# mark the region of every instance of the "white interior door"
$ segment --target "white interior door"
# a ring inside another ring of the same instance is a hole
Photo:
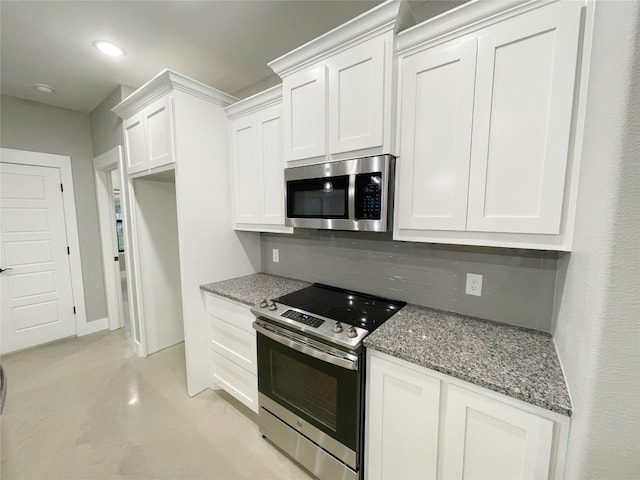
[[[0,267],[5,270],[1,274],[2,308],[0,353],[7,353],[76,334],[72,289],[60,172],[59,168],[0,163],[0,213]]]

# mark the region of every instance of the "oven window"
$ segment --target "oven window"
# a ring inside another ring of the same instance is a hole
[[[348,192],[349,176],[341,176],[287,181],[287,217],[292,218],[348,218]]]
[[[335,432],[337,425],[337,379],[302,362],[295,360],[281,352],[275,351],[272,357],[272,376],[273,380],[272,393],[282,400],[294,404],[298,408]]]

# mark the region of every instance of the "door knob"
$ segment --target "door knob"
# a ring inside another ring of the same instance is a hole
[[[10,267],[8,268],[0,268],[0,273],[2,273],[9,270],[13,270],[14,269]]]

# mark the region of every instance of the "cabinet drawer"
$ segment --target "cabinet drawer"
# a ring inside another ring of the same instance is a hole
[[[239,401],[258,414],[258,392],[257,377],[236,365],[215,352],[211,350],[211,372],[212,386],[216,386],[222,388]]]
[[[211,317],[211,346],[215,352],[255,375],[257,375],[256,358],[256,341],[254,332],[249,333],[215,317]]]
[[[208,314],[248,333],[254,333],[252,325],[255,318],[251,313],[249,307],[245,305],[239,304],[231,300],[224,299],[212,294],[206,293],[205,298],[205,307]]]

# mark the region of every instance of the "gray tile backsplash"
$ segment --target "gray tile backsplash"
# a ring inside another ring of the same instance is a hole
[[[385,234],[312,230],[297,230],[295,235],[261,234],[262,271],[311,282],[318,282],[426,306],[544,331],[550,332],[554,300],[557,252],[414,243],[394,241],[390,232]],[[465,295],[466,272],[483,274],[482,297]],[[279,249],[280,259],[279,264],[272,261],[273,248]]]

